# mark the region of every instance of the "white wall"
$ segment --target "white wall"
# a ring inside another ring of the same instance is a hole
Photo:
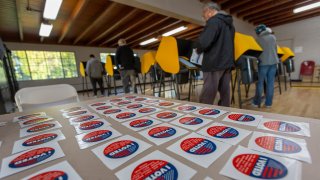
[[[100,53],[113,53],[117,49],[111,48],[90,47],[76,46],[55,45],[35,44],[23,43],[19,43],[5,42],[9,49],[14,50],[28,50],[51,51],[63,51],[74,52],[77,63],[77,67],[79,67],[79,62],[88,60],[90,54],[94,54],[96,57],[100,57]],[[72,85],[78,90],[82,90],[82,79],[80,74],[78,78],[59,79],[51,80],[43,80],[23,81],[19,81],[19,84],[20,88],[36,86],[42,86],[46,85],[59,84],[63,83]],[[135,50],[133,51],[140,56],[146,51],[139,50]],[[89,89],[91,89],[90,81],[88,80]],[[121,84],[119,81],[117,84]]]
[[[282,45],[288,46],[294,50],[295,47],[303,47],[303,53],[296,53],[295,62],[296,71],[293,74],[293,79],[299,79],[300,66],[302,61],[307,60],[315,60],[317,65],[320,65],[320,47],[319,49],[320,43],[320,17],[313,18],[288,24],[280,26],[273,28],[273,29],[276,34],[279,44]]]

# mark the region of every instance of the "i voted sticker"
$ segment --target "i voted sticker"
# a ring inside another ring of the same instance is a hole
[[[29,125],[36,124],[47,121],[51,118],[41,118],[43,117],[39,118],[28,120],[22,123],[24,125]]]
[[[134,99],[138,96],[127,96],[124,98],[129,99]]]
[[[14,159],[9,163],[9,167],[12,168],[20,168],[30,166],[41,162],[49,158],[55,153],[55,149],[48,147],[42,147],[44,148],[39,148],[32,150],[26,152]]]
[[[296,143],[290,140],[278,137],[270,136],[263,136],[261,137],[257,137],[259,138],[255,139],[255,143],[259,146],[267,150],[274,152],[281,153],[285,153],[289,154],[301,152],[302,148]]]
[[[51,141],[57,138],[58,136],[57,134],[53,133],[48,133],[46,134],[38,135],[28,139],[22,143],[22,146],[28,147],[33,146],[40,145]]]
[[[203,123],[203,120],[201,118],[193,117],[183,117],[185,118],[181,118],[179,121],[179,123],[186,125],[197,125]]]
[[[19,117],[18,120],[25,120],[30,118],[34,118],[39,116],[43,116],[45,114],[41,113],[35,113],[33,114],[27,115]]]
[[[235,129],[230,127],[224,126],[214,126],[209,128],[208,127],[207,132],[208,134],[213,137],[226,139],[231,138],[237,137],[239,134],[239,132]]]
[[[123,158],[129,156],[137,151],[139,147],[138,143],[134,142],[136,141],[128,140],[120,140],[122,141],[118,141],[111,144],[106,147],[103,152],[105,156],[112,159],[116,159]]]
[[[95,103],[90,105],[90,106],[95,107],[106,105],[106,103],[100,102],[99,103]]]
[[[137,101],[144,101],[148,99],[146,98],[137,98],[133,100]]]
[[[128,119],[136,116],[136,114],[131,112],[123,112],[125,113],[121,113],[117,115],[116,116],[117,119],[123,119],[121,120],[125,119]]]
[[[111,106],[101,106],[99,107],[98,107],[95,109],[99,111],[104,110],[111,109],[113,107]]]
[[[110,109],[105,111],[102,113],[108,115],[109,114],[113,114],[118,113],[122,111],[121,109]]]
[[[216,109],[203,109],[199,111],[199,114],[207,116],[214,115],[216,115],[220,113],[220,111]]]
[[[204,155],[209,154],[215,151],[216,149],[216,145],[211,141],[207,139],[201,138],[189,138],[184,140],[183,140],[180,145],[181,149],[186,152],[191,154],[198,155]]]
[[[75,123],[79,123],[87,121],[89,121],[95,118],[95,116],[91,115],[86,115],[78,117],[75,118],[71,118],[70,121]]]
[[[148,132],[149,136],[153,137],[154,138],[167,138],[172,136],[176,134],[176,130],[174,128],[166,126],[159,126],[161,127],[157,127],[152,129]]]
[[[140,104],[131,104],[133,105],[129,105],[125,108],[130,109],[135,109],[140,108],[144,105]]]
[[[131,175],[131,179],[137,180],[152,179],[170,180],[174,180],[178,179],[178,171],[176,167],[172,164],[169,162],[162,160],[151,160],[144,162],[137,166],[133,171]]]
[[[177,116],[177,113],[171,112],[162,112],[164,113],[160,113],[156,115],[157,118],[162,119],[169,119],[173,118]]]
[[[175,104],[172,102],[161,102],[160,101],[159,106],[171,106]]]
[[[51,123],[44,123],[46,124],[42,124],[40,125],[34,126],[28,129],[27,130],[28,133],[32,133],[44,131],[52,128],[55,127],[55,124]]]
[[[140,128],[149,126],[153,124],[153,121],[148,119],[137,119],[139,120],[135,120],[131,122],[130,123],[129,125],[134,128]]]
[[[99,131],[95,131],[87,134],[82,138],[82,141],[90,143],[91,142],[96,142],[106,139],[112,135],[112,132],[108,130],[97,130]]]
[[[254,178],[265,179],[280,179],[284,177],[288,174],[288,171],[286,167],[280,162],[274,159],[264,156],[256,154],[242,154],[237,156],[232,160],[232,162],[233,166],[240,172],[244,174]]]
[[[120,106],[123,105],[130,104],[132,102],[130,101],[121,101],[116,104]]]
[[[85,114],[88,112],[85,110],[82,111],[79,111],[67,113],[66,116],[75,116]]]
[[[178,107],[178,110],[183,111],[192,111],[197,109],[197,107],[193,106],[182,106]]]
[[[87,122],[80,124],[79,129],[82,130],[90,130],[98,128],[104,125],[104,122],[100,121],[89,121],[91,122]]]
[[[231,114],[227,117],[230,119],[235,121],[244,122],[250,122],[255,120],[256,119],[252,116],[244,114]]]
[[[145,103],[151,104],[159,102],[161,100],[154,99],[150,99],[152,100],[146,100]]]
[[[298,132],[302,129],[300,127],[293,124],[281,121],[269,121],[271,122],[265,122],[264,125],[266,128],[276,131],[281,132]]]
[[[142,114],[155,112],[158,110],[155,108],[142,108],[137,111],[140,113],[144,113]]]
[[[119,102],[123,100],[119,98],[118,98],[114,99],[111,99],[110,102]]]
[[[66,172],[60,171],[47,171],[49,172],[45,172],[30,178],[27,180],[68,180],[69,177],[68,176]]]

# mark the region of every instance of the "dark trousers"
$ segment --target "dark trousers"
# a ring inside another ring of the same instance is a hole
[[[123,87],[124,93],[130,93],[130,89],[129,82],[131,82],[132,90],[133,88],[134,93],[137,93],[136,84],[136,77],[135,70],[121,70],[120,73],[122,80]]]
[[[204,72],[203,75],[204,84],[203,87],[200,97],[200,103],[209,104],[213,104],[218,91],[220,95],[220,98],[219,105],[229,107],[230,105],[230,88],[231,74],[231,70],[221,70],[223,71],[208,72]]]
[[[99,85],[101,93],[101,95],[104,95],[104,91],[103,80],[102,78],[94,78],[90,77],[90,79],[93,89],[94,95],[97,96],[97,84]]]

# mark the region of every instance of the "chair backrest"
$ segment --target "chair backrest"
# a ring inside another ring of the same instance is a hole
[[[20,112],[27,110],[52,106],[70,103],[76,102],[80,102],[79,101],[78,95],[76,90],[73,86],[66,84],[59,84],[57,85],[41,86],[24,88],[18,91],[15,95],[15,100]]]
[[[304,61],[301,63],[300,74],[300,75],[305,76],[313,76],[315,67],[315,62],[311,60],[306,60],[308,61]]]

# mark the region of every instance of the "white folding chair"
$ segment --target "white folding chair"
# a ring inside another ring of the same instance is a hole
[[[24,88],[18,91],[15,95],[15,100],[17,105],[20,112],[33,109],[65,104],[77,102],[79,102],[79,100],[78,95],[76,90],[73,86],[66,84],[59,84],[57,85],[41,86]]]

